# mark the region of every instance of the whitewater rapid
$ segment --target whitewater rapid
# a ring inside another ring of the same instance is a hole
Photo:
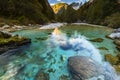
[[[57,27],[52,34],[50,40],[51,45],[55,46],[59,46],[59,48],[65,51],[70,51],[68,50],[76,52],[76,54],[72,55],[70,53],[68,57],[79,55],[77,56],[86,56],[92,59],[100,64],[101,64],[101,65],[104,69],[105,70],[105,74],[109,75],[110,77],[111,75],[111,79],[109,80],[120,80],[120,78],[116,73],[116,72],[113,67],[109,64],[110,63],[103,60],[101,55],[98,49],[90,42],[89,42],[85,36],[83,36],[80,34],[76,32],[70,37],[67,37],[65,33],[63,33],[59,30],[58,29]],[[90,80],[97,80],[94,78],[90,78],[92,79],[87,79]],[[101,78],[101,80],[106,80],[103,78],[105,77]]]

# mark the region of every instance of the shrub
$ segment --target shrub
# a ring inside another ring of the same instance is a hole
[[[115,13],[110,16],[106,17],[105,21],[103,22],[106,24],[110,27],[115,28],[120,28],[120,13],[118,12],[116,13]]]

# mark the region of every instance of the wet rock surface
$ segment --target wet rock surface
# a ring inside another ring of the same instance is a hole
[[[119,74],[120,72],[120,54],[118,54],[115,56],[114,56],[110,54],[106,54],[105,56],[105,60],[109,62],[115,69]]]
[[[109,50],[105,47],[100,47],[97,49],[102,50]]]
[[[60,78],[60,80],[69,80],[69,76],[66,75],[62,75]]]
[[[112,30],[114,31],[109,35],[110,38],[115,39],[120,39],[120,28],[116,29]]]
[[[18,47],[29,44],[30,42],[31,44],[31,40],[27,38],[18,36],[19,35],[13,36],[9,33],[1,31],[0,32],[0,54],[1,54],[9,50],[18,48]]]
[[[103,42],[104,39],[100,38],[98,38],[94,39],[90,40],[90,41],[95,42]]]
[[[93,60],[88,57],[82,56],[73,56],[75,57],[70,57],[68,60],[68,67],[73,79],[74,80],[83,80],[93,77],[97,76],[96,77],[104,73],[104,69],[102,68],[100,64],[97,63]]]
[[[120,39],[116,39],[114,40],[114,44],[115,44],[117,49],[120,51]]]

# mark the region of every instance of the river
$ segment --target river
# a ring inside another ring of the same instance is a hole
[[[67,80],[69,80],[71,76],[70,75],[67,68],[67,59],[71,56],[78,55],[78,52],[74,50],[70,49],[71,50],[62,49],[60,48],[60,44],[56,42],[55,38],[51,38],[52,36],[53,29],[46,30],[42,29],[34,29],[32,30],[24,30],[13,32],[14,36],[16,34],[30,38],[32,41],[32,42],[29,46],[25,47],[27,49],[20,49],[20,51],[16,51],[15,54],[13,54],[9,56],[0,58],[0,80],[36,80],[37,74],[41,71],[49,75],[49,80],[61,80],[63,79],[59,79],[63,76],[67,76]],[[102,57],[102,61],[104,61],[104,55],[109,53],[110,54],[116,55],[118,52],[115,47],[112,40],[111,39],[107,39],[105,36],[111,33],[112,29],[110,28],[105,27],[101,27],[85,25],[66,25],[63,27],[59,28],[61,32],[65,34],[65,36],[67,36],[68,37],[64,39],[70,39],[79,35],[83,37],[87,37],[84,39],[90,44],[88,45],[83,42],[86,42],[80,38],[80,40],[82,40],[83,46],[87,45],[87,48],[90,49],[95,49],[99,52]],[[95,39],[96,38],[102,38],[103,40],[103,42],[92,42],[88,40]],[[97,48],[101,48],[99,47],[105,47],[106,49],[107,50],[102,50],[102,49],[98,50]],[[82,50],[78,50],[82,53],[86,53]],[[89,46],[90,45],[94,46],[94,48],[90,48]],[[85,50],[87,50],[86,48]],[[94,51],[93,53],[95,53]],[[86,55],[88,55],[87,53]],[[94,59],[96,59],[95,57]]]

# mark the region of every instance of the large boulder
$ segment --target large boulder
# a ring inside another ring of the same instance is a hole
[[[97,63],[93,60],[88,57],[82,56],[73,56],[75,57],[70,57],[68,60],[68,66],[70,73],[71,73],[74,80],[83,80],[97,76],[98,76],[104,73],[104,69],[102,68],[100,64]]]
[[[68,67],[70,72],[72,76],[72,80],[119,80],[113,75],[117,75],[114,73],[114,71],[113,67],[109,64],[106,63],[106,66],[104,66],[95,61],[88,57],[82,56],[72,56],[74,57],[70,57],[68,60]]]

